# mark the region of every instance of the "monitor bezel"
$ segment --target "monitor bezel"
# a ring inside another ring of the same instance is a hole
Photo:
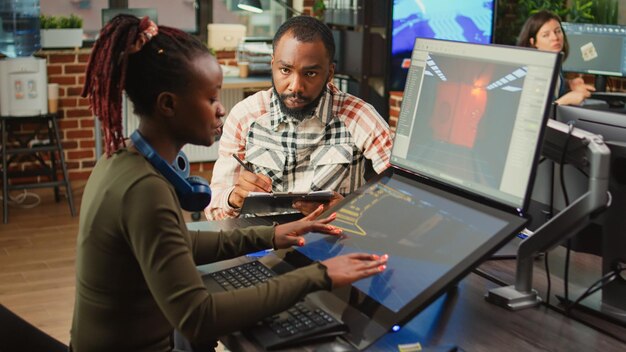
[[[550,85],[546,92],[547,96],[545,105],[541,120],[542,127],[539,132],[537,143],[539,144],[535,151],[526,190],[521,206],[519,207],[490,198],[482,194],[473,192],[465,188],[459,187],[446,183],[427,174],[422,174],[415,170],[405,168],[391,162],[394,167],[404,170],[406,172],[411,173],[453,193],[463,195],[474,200],[506,211],[523,215],[527,212],[530,202],[532,193],[532,189],[537,171],[537,167],[541,154],[541,143],[544,137],[547,122],[553,109],[554,93],[558,78],[562,55],[558,53],[537,50],[532,48],[516,47],[493,44],[481,44],[422,38],[416,38],[414,47],[420,42],[424,42],[429,45],[438,43],[453,43],[458,46],[489,47],[509,51],[512,56],[521,51],[525,51],[534,55],[544,56],[554,63]],[[397,120],[399,121],[402,114],[401,111]],[[416,52],[414,49],[412,55]]]
[[[331,300],[326,293],[321,293],[320,300],[325,304],[333,307],[332,311],[338,315],[345,322],[358,322],[362,323],[364,318],[369,321],[360,330],[349,332],[343,337],[357,348],[361,349],[369,346],[395,325],[404,325],[443,294],[451,289],[464,277],[480,264],[513,238],[527,224],[528,218],[512,214],[426,184],[411,174],[395,168],[390,168],[376,176],[365,185],[345,198],[338,204],[321,215],[322,218],[328,216],[361,195],[372,185],[392,178],[449,200],[502,220],[506,223],[504,227],[492,235],[490,239],[486,241],[463,259],[458,261],[453,267],[425,290],[419,293],[397,312],[393,311],[375,300],[354,286],[349,286],[332,289],[331,293]],[[307,257],[295,248],[280,254],[282,261],[279,265],[284,265],[283,261],[296,268],[311,264],[315,260]],[[270,267],[274,262],[272,258],[265,259],[260,260]],[[285,269],[278,269],[279,272],[285,272]]]

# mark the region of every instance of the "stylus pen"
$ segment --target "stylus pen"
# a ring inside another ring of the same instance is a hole
[[[254,173],[254,172],[250,166],[249,166],[245,163],[235,154],[233,154],[233,156],[242,167],[246,170],[252,173]]]

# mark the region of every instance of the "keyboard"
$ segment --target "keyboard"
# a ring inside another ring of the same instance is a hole
[[[347,330],[346,326],[322,309],[310,302],[303,300],[287,310],[263,320],[255,326],[244,332],[255,340],[267,350],[273,350],[312,342],[344,334]],[[238,266],[209,274],[220,286],[227,290],[238,289],[262,283],[277,275],[274,272],[258,261],[253,261]]]
[[[294,306],[281,313],[265,319],[259,324],[245,332],[248,335],[254,339],[267,350],[274,350],[314,342],[333,337],[342,335],[347,331],[347,327],[329,314],[308,301],[301,301]]]
[[[248,263],[220,271],[209,274],[220,286],[227,290],[232,290],[252,286],[266,281],[276,275],[269,268],[257,261],[253,261]]]

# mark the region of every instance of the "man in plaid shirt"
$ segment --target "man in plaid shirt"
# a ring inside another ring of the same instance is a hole
[[[299,16],[288,20],[277,30],[273,42],[272,74],[273,88],[255,94],[238,103],[231,111],[225,122],[219,148],[219,157],[215,165],[211,182],[212,200],[204,212],[209,220],[238,216],[243,201],[249,192],[272,192],[334,190],[336,195],[327,206],[335,203],[364,184],[365,158],[371,160],[374,171],[380,173],[388,167],[392,143],[392,136],[388,125],[371,105],[358,98],[338,90],[332,83],[334,68],[333,60],[335,48],[332,33],[326,25],[313,17]],[[295,207],[307,215],[318,206],[314,202],[298,202]],[[246,162],[254,172],[247,171],[233,158],[233,154]]]

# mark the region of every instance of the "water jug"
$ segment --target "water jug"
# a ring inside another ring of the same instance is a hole
[[[2,0],[0,3],[0,52],[11,58],[29,56],[40,49],[40,9],[39,0]]]

